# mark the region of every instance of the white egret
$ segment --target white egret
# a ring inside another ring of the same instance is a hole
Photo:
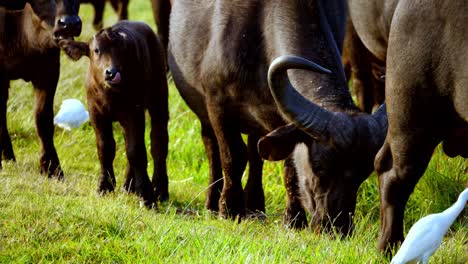
[[[73,128],[77,128],[78,127],[85,122],[89,121],[89,113],[81,102],[77,99],[65,99],[62,103],[59,111],[54,119],[54,124],[69,131]]]
[[[410,229],[405,239],[396,255],[391,259],[391,264],[402,264],[410,262],[413,262],[426,264],[431,256],[437,249],[440,245],[446,232],[458,216],[464,209],[468,199],[468,188],[466,188],[459,196],[457,201],[450,207],[443,212],[426,216],[417,221]]]

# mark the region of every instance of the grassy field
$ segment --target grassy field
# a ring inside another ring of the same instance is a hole
[[[372,175],[360,188],[355,220],[357,229],[352,237],[344,240],[336,239],[333,235],[315,234],[309,230],[297,231],[285,229],[281,221],[286,199],[281,177],[281,165],[277,163],[266,163],[264,171],[264,183],[267,211],[266,221],[251,220],[238,223],[210,215],[204,208],[205,189],[208,181],[208,166],[201,139],[198,121],[181,99],[172,83],[170,90],[170,142],[168,162],[168,172],[170,179],[170,200],[155,210],[140,208],[136,197],[119,191],[103,197],[96,194],[99,167],[92,127],[88,124],[70,132],[56,129],[55,142],[65,176],[65,181],[50,180],[38,173],[39,145],[34,126],[32,90],[30,84],[20,81],[13,81],[8,108],[8,122],[17,162],[4,162],[0,175],[0,263],[70,262],[75,263],[337,263],[384,263],[389,262],[376,249],[379,226],[379,208],[377,176]],[[426,214],[442,211],[454,202],[468,180],[468,161],[460,158],[448,159],[438,147],[424,176],[417,186],[406,209],[406,228]],[[431,263],[468,263],[468,219],[466,210],[447,234],[441,247],[431,259]],[[77,98],[85,102],[84,80],[88,63],[86,57],[74,63],[62,55],[61,77],[55,100],[56,112],[64,98]],[[145,0],[132,0],[130,7],[130,19],[143,20],[155,28],[149,2]],[[114,163],[118,187],[122,186],[126,161],[121,130],[116,126],[117,157]],[[90,5],[82,5],[80,14],[84,22],[80,39],[87,40],[95,33],[91,26],[92,12]],[[107,27],[116,21],[115,15],[108,5],[104,23]]]

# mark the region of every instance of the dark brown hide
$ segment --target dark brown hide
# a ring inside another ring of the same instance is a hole
[[[96,31],[97,30],[102,29],[103,25],[103,16],[105,4],[107,0],[79,0],[81,4],[82,3],[89,3],[93,6],[94,10],[93,28],[94,27]],[[119,20],[123,20],[128,19],[128,8],[129,0],[108,0],[111,4],[112,7],[117,14]]]
[[[155,34],[148,25],[140,22],[121,21],[109,28],[101,30],[87,43],[71,41],[64,41],[59,44],[73,60],[78,60],[82,55],[89,56],[90,64],[86,82],[88,106],[92,123],[96,137],[98,153],[101,164],[101,172],[98,191],[103,192],[113,191],[115,187],[115,178],[112,164],[115,156],[115,142],[113,137],[112,122],[116,121],[120,123],[124,132],[128,164],[124,188],[129,191],[137,193],[144,201],[147,206],[152,206],[156,198],[163,201],[168,199],[168,181],[166,169],[166,159],[168,151],[168,139],[167,126],[169,117],[168,108],[168,90],[165,69],[164,49]],[[147,174],[147,157],[144,139],[145,125],[145,109],[149,112],[151,119],[151,152],[155,167],[152,181],[153,188]]]
[[[22,10],[10,11],[0,7],[0,138],[0,151],[2,158],[9,160],[16,160],[7,128],[6,116],[9,85],[10,80],[21,79],[32,82],[34,87],[35,105],[35,119],[36,127],[41,143],[40,168],[42,173],[62,178],[63,174],[53,142],[54,127],[53,122],[53,101],[58,80],[60,67],[59,60],[60,51],[56,43],[56,39],[69,38],[80,34],[81,28],[81,22],[78,16],[78,2],[73,0],[47,1],[39,1],[31,0]],[[37,15],[33,10],[39,10]]]
[[[375,160],[376,169],[379,175],[381,232],[378,247],[383,250],[403,240],[403,226],[404,210],[409,197],[427,167],[436,146],[441,142],[450,156],[461,155],[468,158],[468,74],[467,70],[468,54],[468,15],[468,5],[462,1],[430,1],[402,1],[397,5],[389,33],[388,42],[386,82],[386,101],[388,108],[389,131],[386,139]]]
[[[217,179],[224,179],[221,195],[210,185],[207,200],[208,210],[219,210],[220,215],[229,217],[242,216],[248,211],[264,210],[264,203],[259,207],[252,206],[253,201],[263,198],[261,183],[261,166],[255,166],[258,170],[255,175],[249,174],[249,180],[244,191],[241,184],[241,178],[248,160],[251,167],[260,154],[251,150],[254,139],[261,138],[258,149],[264,158],[285,159],[285,180],[288,197],[288,205],[285,218],[288,225],[301,227],[307,224],[303,205],[315,204],[306,208],[312,215],[312,225],[317,226],[336,227],[346,234],[352,224],[349,214],[354,212],[356,194],[359,184],[372,172],[374,156],[383,141],[386,124],[384,110],[374,117],[360,112],[353,103],[347,87],[340,59],[340,49],[343,42],[345,27],[345,1],[243,1],[195,1],[179,0],[174,2],[171,12],[168,61],[177,88],[188,105],[197,115],[201,123],[203,140],[210,163],[210,183]],[[307,58],[327,68],[320,73],[312,71],[309,66],[296,69],[298,65],[284,57],[273,66],[273,87],[269,88],[267,75],[270,65],[276,57],[290,54]],[[306,119],[315,120],[311,115],[317,108],[330,110],[329,114],[338,116],[332,124],[338,125],[335,129],[324,125],[326,132],[322,137],[315,130],[318,123],[308,124]],[[298,173],[301,178],[319,182],[313,189],[306,186],[298,178]],[[309,108],[301,110],[293,105],[297,100]],[[247,134],[249,138],[247,148],[242,140],[241,133]],[[279,131],[268,133],[291,122],[295,124]],[[298,143],[304,143],[309,154],[296,147]],[[292,84],[299,92],[292,95]],[[290,89],[283,89],[287,83],[291,83]],[[313,164],[311,171],[303,169]],[[283,135],[288,140],[280,140]],[[273,98],[270,88],[275,92]]]
[[[368,50],[378,57],[387,59],[386,88],[386,97],[389,119],[389,133],[384,144],[376,158],[375,165],[379,175],[381,202],[381,232],[379,240],[379,248],[383,250],[403,240],[403,227],[404,209],[410,195],[426,168],[436,145],[442,141],[444,151],[451,157],[459,155],[468,157],[468,140],[467,109],[468,95],[466,91],[466,72],[463,71],[468,53],[459,47],[466,47],[468,40],[465,29],[467,6],[461,3],[440,3],[436,1],[428,1],[424,4],[403,2],[397,6],[399,1],[365,0],[349,0],[349,9],[357,34]]]

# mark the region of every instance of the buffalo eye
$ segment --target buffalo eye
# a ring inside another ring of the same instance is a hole
[[[95,54],[99,54],[100,50],[97,48],[95,48],[94,51]]]

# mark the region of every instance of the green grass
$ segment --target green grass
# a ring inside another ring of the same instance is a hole
[[[65,175],[65,181],[50,180],[38,173],[39,145],[34,126],[32,90],[31,85],[21,81],[13,81],[8,108],[8,122],[16,156],[17,163],[4,162],[0,175],[0,263],[70,262],[75,263],[303,263],[383,263],[388,262],[376,249],[379,226],[378,182],[374,174],[360,188],[355,220],[356,232],[350,239],[341,240],[329,235],[313,233],[309,230],[297,231],[285,229],[280,222],[286,199],[279,163],[265,163],[264,180],[267,215],[266,220],[247,220],[239,224],[210,215],[204,208],[205,191],[208,180],[208,165],[200,135],[200,126],[194,114],[189,110],[172,85],[170,89],[170,145],[168,161],[168,172],[170,179],[170,201],[154,211],[140,208],[136,197],[118,190],[114,193],[103,197],[96,194],[99,167],[93,131],[89,123],[69,133],[56,129],[55,142]],[[418,184],[408,203],[405,221],[407,230],[417,219],[427,214],[441,211],[453,203],[468,180],[468,162],[462,158],[448,159],[438,147],[425,174]],[[468,221],[466,212],[451,228],[441,247],[431,259],[431,263],[468,263]],[[56,111],[64,98],[77,98],[85,102],[84,80],[88,64],[86,57],[74,63],[62,54],[62,71],[55,102]],[[130,7],[130,19],[144,20],[155,29],[149,1],[133,0]],[[124,142],[120,129],[116,126],[117,157],[114,164],[118,187],[122,185],[125,166]],[[91,24],[92,8],[82,4],[81,11],[84,27],[81,39],[88,40],[94,33]],[[108,26],[116,21],[114,12],[107,6],[104,24]]]

